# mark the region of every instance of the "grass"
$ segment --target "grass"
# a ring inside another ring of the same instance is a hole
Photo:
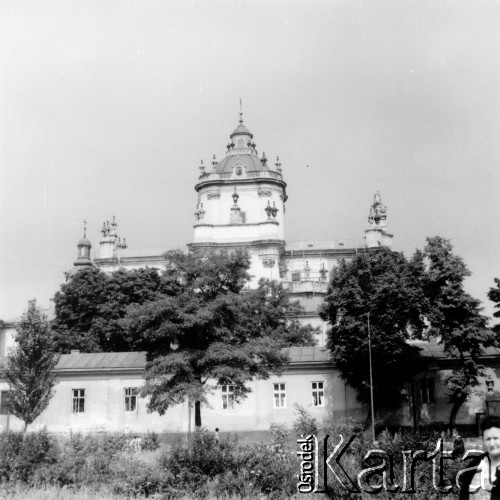
[[[124,496],[118,496],[104,489],[97,490],[93,491],[87,488],[83,488],[74,490],[66,488],[61,488],[53,486],[34,488],[27,488],[18,484],[0,485],[0,499],[7,500],[123,500]]]
[[[26,488],[19,485],[8,485],[0,484],[0,499],[3,500],[123,500],[128,497],[114,494],[106,489],[92,490],[87,488],[75,489],[61,488],[52,486],[37,488]],[[240,496],[228,496],[224,498],[212,496],[205,499],[208,500],[243,500]],[[262,493],[252,498],[248,498],[244,500],[260,500],[265,497]],[[296,495],[291,498],[305,500],[311,496],[307,495]],[[154,495],[149,497],[150,500],[166,500],[160,495]],[[315,494],[313,499],[320,500],[325,497],[322,495]],[[192,500],[191,496],[187,496],[176,499],[179,500]],[[291,499],[289,496],[283,498]]]

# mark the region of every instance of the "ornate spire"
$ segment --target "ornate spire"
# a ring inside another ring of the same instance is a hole
[[[237,203],[239,198],[239,196],[237,193],[236,187],[235,186],[233,195],[232,196],[234,203],[232,207],[231,208],[230,219],[230,223],[233,224],[240,224],[244,223],[244,219],[240,208]]]
[[[273,206],[271,210],[272,216],[275,219],[279,210],[275,205],[275,203],[273,200]]]
[[[265,154],[265,152],[263,152],[262,156],[261,161],[263,165],[263,166],[267,168],[267,162],[268,160]]]
[[[370,209],[368,219],[369,225],[365,232],[366,244],[367,248],[377,248],[381,246],[391,248],[392,246],[392,240],[393,236],[387,232],[387,227],[386,223],[387,215],[387,211],[386,207],[382,202],[380,193],[378,190],[374,196],[374,201]]]
[[[93,266],[93,263],[90,258],[91,243],[86,236],[86,227],[87,223],[86,219],[83,220],[84,226],[83,238],[80,239],[77,245],[78,251],[78,256],[74,263],[75,269],[80,269],[83,267]],[[68,274],[71,275],[72,271]]]
[[[270,205],[270,201],[268,201],[268,203],[264,210],[265,210],[267,216],[267,220],[272,220],[271,217],[273,209],[272,208]]]
[[[277,156],[275,166],[276,166],[276,170],[280,173],[282,172],[281,161],[280,163],[279,156]]]
[[[370,225],[374,225],[378,226],[386,220],[387,216],[386,212],[387,212],[386,206],[382,203],[381,196],[380,192],[378,190],[374,196],[374,202],[370,209],[369,218],[368,216],[368,221]]]
[[[239,198],[239,195],[237,194],[237,190],[235,186],[234,190],[234,194],[233,192],[232,196],[234,203],[234,205],[237,205],[237,202]]]

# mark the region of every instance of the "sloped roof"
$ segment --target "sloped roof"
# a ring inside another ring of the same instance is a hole
[[[101,370],[105,371],[120,370],[141,370],[145,368],[146,360],[146,352],[139,352],[86,353],[75,353],[62,355],[56,369],[63,371],[92,371]],[[290,355],[290,364],[307,364],[332,363],[330,352],[327,348],[313,347],[291,347],[284,350]],[[445,359],[447,358],[442,345],[435,343],[419,342],[410,342],[421,349],[419,354],[422,358],[429,359]],[[483,357],[496,357],[500,359],[500,348],[495,348],[491,347],[484,350]],[[7,357],[0,357],[0,368],[5,365]]]
[[[105,370],[128,369],[144,369],[146,362],[146,352],[124,352],[102,353],[75,353],[69,354],[62,354],[56,368],[58,370]],[[0,357],[0,368],[6,364],[7,357]]]
[[[75,353],[62,355],[56,369],[62,370],[111,369],[144,368],[146,361],[146,352],[113,352],[111,353]]]
[[[241,165],[247,169],[247,172],[251,172],[260,171],[264,169],[264,167],[260,159],[256,156],[252,154],[242,154],[237,156],[233,155],[227,156],[220,161],[217,165],[216,169],[217,173],[231,173],[236,165]]]
[[[297,363],[320,362],[327,362],[331,361],[331,358],[329,350],[315,346],[311,347],[291,347],[285,350],[289,356],[291,364]]]
[[[169,248],[146,248],[132,249],[126,248],[128,249],[121,249],[117,251],[117,255],[121,258],[146,257],[163,257],[165,253],[175,249]]]
[[[409,344],[419,347],[421,350],[419,354],[421,357],[426,358],[443,359],[448,357],[444,351],[443,345],[435,342],[413,341]],[[500,357],[500,348],[493,347],[489,347],[482,350],[482,357]]]

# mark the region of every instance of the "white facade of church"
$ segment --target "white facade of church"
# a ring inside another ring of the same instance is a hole
[[[250,286],[255,286],[261,277],[281,281],[304,306],[302,321],[320,327],[317,347],[290,348],[290,363],[281,376],[252,382],[250,396],[239,405],[234,402],[230,386],[216,387],[210,399],[210,406],[202,409],[203,425],[209,428],[219,427],[223,431],[244,433],[267,431],[271,422],[292,424],[294,417],[294,404],[304,406],[320,422],[327,420],[348,421],[364,412],[357,402],[355,392],[342,381],[324,346],[326,326],[319,318],[318,309],[327,290],[331,270],[343,259],[352,259],[359,251],[380,246],[392,247],[392,235],[388,233],[386,223],[387,212],[379,193],[375,194],[364,233],[366,244],[349,249],[340,242],[324,241],[286,242],[285,222],[287,197],[282,165],[278,158],[271,164],[263,154],[259,157],[253,135],[245,126],[240,112],[239,124],[230,136],[225,157],[219,163],[214,159],[210,166],[200,165],[200,173],[195,188],[198,198],[194,216],[194,235],[189,249],[247,249],[252,257],[250,274],[254,276]],[[32,425],[32,429],[47,427],[50,432],[94,431],[180,433],[186,432],[192,424],[192,414],[187,404],[177,406],[162,416],[147,413],[146,403],[137,392],[143,381],[144,353],[111,353],[83,354],[74,352],[62,357],[58,366],[59,382],[50,405]],[[91,242],[84,236],[78,243],[78,255],[70,274],[88,266],[96,266],[108,273],[123,268],[132,269],[147,266],[161,269],[166,263],[168,248],[132,249],[118,236],[115,218],[104,224],[96,258],[91,260]],[[418,404],[420,422],[446,420],[450,410],[441,381],[451,368],[439,346],[434,350],[424,345],[423,356],[427,367],[421,376],[421,386],[413,405]],[[0,372],[0,428],[22,428],[22,423],[9,413],[5,397],[10,387]],[[0,326],[0,366],[13,342],[14,323]],[[481,400],[473,400],[461,409],[458,420],[469,424],[483,408]],[[416,409],[408,405],[392,415],[394,423],[410,425]],[[494,380],[500,379],[499,352],[490,351]]]
[[[209,167],[200,163],[198,181],[195,186],[198,197],[194,218],[194,238],[187,246],[193,250],[246,248],[252,258],[250,273],[253,277],[250,286],[255,286],[261,278],[281,281],[304,306],[303,321],[320,327],[318,345],[323,345],[326,327],[320,320],[317,311],[327,290],[331,270],[343,259],[350,259],[360,250],[381,246],[392,247],[392,235],[388,233],[386,223],[387,212],[377,191],[370,209],[365,236],[365,244],[352,248],[346,247],[342,241],[311,241],[287,243],[285,231],[286,205],[288,199],[282,165],[278,156],[274,163],[268,161],[264,153],[259,157],[253,135],[244,124],[241,112],[240,119],[226,147],[226,156],[218,162],[214,159]],[[146,266],[161,268],[165,264],[167,248],[143,249],[130,249],[117,233],[117,223],[113,217],[112,223],[103,223],[102,236],[94,263],[90,258],[90,242],[84,237],[78,244],[79,252],[74,269],[93,264],[108,272],[124,267],[130,269]],[[360,227],[360,241],[363,232]]]

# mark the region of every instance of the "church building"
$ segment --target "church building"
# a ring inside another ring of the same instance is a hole
[[[234,402],[232,385],[222,385],[211,395],[210,406],[202,409],[203,426],[244,434],[267,431],[272,422],[291,424],[296,417],[294,405],[302,405],[321,423],[328,420],[344,423],[365,415],[366,410],[357,403],[355,393],[340,377],[325,347],[326,325],[319,319],[318,310],[327,291],[331,271],[343,259],[351,259],[360,251],[381,246],[392,247],[392,236],[386,228],[387,212],[378,191],[369,209],[368,224],[364,229],[364,244],[349,248],[341,241],[319,241],[287,242],[285,228],[287,196],[284,170],[278,156],[272,163],[263,152],[260,156],[253,135],[245,125],[240,112],[239,123],[230,135],[224,159],[199,166],[199,176],[194,188],[197,194],[193,240],[187,245],[191,249],[247,249],[251,256],[250,274],[254,276],[250,286],[255,286],[261,277],[280,281],[303,306],[301,321],[320,328],[316,347],[293,347],[289,349],[290,362],[281,376],[252,381],[250,396],[239,404]],[[163,416],[147,412],[145,400],[139,398],[138,389],[143,384],[144,352],[83,354],[76,351],[61,357],[55,394],[48,407],[30,428],[35,429],[46,427],[51,432],[101,431],[145,433],[149,430],[162,434],[187,432],[193,425],[193,415],[187,404],[172,408]],[[160,269],[166,264],[168,248],[133,249],[118,235],[115,217],[103,224],[95,259],[91,258],[91,244],[85,233],[78,243],[78,256],[69,275],[89,266],[96,266],[108,273],[121,268],[132,269],[148,266]],[[446,421],[449,409],[442,381],[452,368],[439,345],[422,344],[423,371],[418,382],[417,396],[390,417],[394,424],[411,425],[418,409],[420,423]],[[8,383],[0,375],[0,429],[21,428],[23,424],[8,413]],[[457,421],[470,424],[484,409],[484,401],[477,397],[461,410]],[[0,325],[0,364],[13,344],[14,323]],[[499,352],[488,352],[494,365]]]
[[[324,343],[326,325],[321,322],[317,311],[327,290],[331,270],[343,259],[351,259],[358,251],[379,246],[392,247],[392,235],[388,233],[386,223],[387,214],[380,193],[376,193],[369,211],[368,223],[364,232],[365,244],[352,248],[346,247],[342,241],[322,241],[286,242],[285,227],[286,204],[288,200],[282,165],[278,156],[273,164],[267,159],[265,153],[259,156],[253,134],[245,127],[241,111],[239,123],[230,135],[225,157],[218,163],[214,158],[210,167],[200,163],[198,180],[194,188],[197,194],[197,202],[194,214],[194,230],[193,241],[187,245],[191,250],[232,249],[246,249],[250,254],[252,263],[249,272],[254,277],[249,286],[257,286],[259,279],[264,278],[280,281],[301,303],[305,310],[303,317],[304,322],[320,327],[321,333],[317,341],[320,348]],[[118,236],[115,217],[110,221],[103,223],[102,235],[94,262],[90,257],[91,243],[85,236],[78,244],[78,257],[71,272],[75,272],[82,267],[95,265],[108,273],[121,268],[132,269],[146,266],[162,268],[166,263],[166,254],[169,248],[141,249],[128,248],[125,239]],[[360,228],[360,242],[363,235]]]

